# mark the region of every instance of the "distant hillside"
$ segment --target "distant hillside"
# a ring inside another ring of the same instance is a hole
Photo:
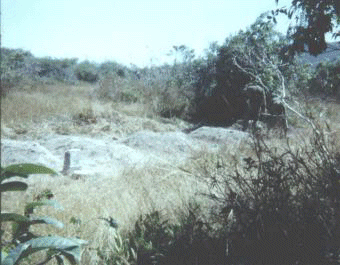
[[[340,59],[340,42],[335,42],[331,43],[328,43],[328,47],[325,52],[315,57],[307,53],[303,53],[300,57],[299,59],[301,63],[305,63],[309,64],[313,67],[315,67],[321,62],[328,61],[332,62],[336,61]]]

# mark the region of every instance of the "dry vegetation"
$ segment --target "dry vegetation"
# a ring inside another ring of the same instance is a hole
[[[28,179],[29,187],[28,191],[2,194],[2,210],[22,214],[25,203],[35,200],[48,190],[66,209],[60,212],[48,207],[38,208],[34,214],[55,217],[66,225],[61,231],[45,225],[34,225],[32,231],[40,235],[55,234],[67,237],[78,237],[89,241],[82,255],[82,264],[226,264],[326,264],[340,264],[340,247],[337,240],[340,234],[339,184],[340,173],[340,104],[327,99],[336,98],[338,77],[335,72],[331,80],[322,80],[322,71],[336,69],[331,65],[326,65],[318,75],[292,62],[280,67],[281,58],[277,58],[278,48],[285,44],[256,40],[256,49],[251,48],[252,34],[240,32],[235,38],[231,37],[223,46],[210,51],[206,58],[193,61],[194,52],[184,46],[178,47],[183,61],[177,64],[139,69],[141,73],[111,62],[96,65],[89,62],[77,64],[76,60],[43,58],[36,58],[28,52],[5,49],[7,59],[1,66],[4,71],[1,104],[1,137],[31,140],[47,134],[85,135],[91,137],[111,136],[114,140],[142,130],[158,132],[181,130],[190,126],[184,119],[193,120],[196,109],[216,89],[226,96],[231,88],[245,85],[255,80],[263,81],[278,94],[286,87],[288,96],[285,100],[300,116],[288,109],[287,114],[289,127],[287,138],[279,137],[277,130],[260,130],[255,133],[252,144],[227,145],[214,152],[203,149],[192,153],[190,158],[179,166],[163,164],[134,168],[126,168],[122,174],[94,179],[79,175],[54,177],[46,176],[35,176]],[[314,90],[325,93],[327,100],[312,98],[307,94]],[[43,253],[37,253],[22,264],[34,264],[41,260]],[[119,228],[115,230],[109,222],[99,218],[110,218],[118,220]],[[5,241],[11,237],[11,228],[5,222]],[[268,30],[257,35],[275,34]],[[211,114],[224,116],[218,109]]]
[[[65,211],[57,211],[48,207],[44,207],[35,214],[55,217],[66,225],[65,229],[59,230],[51,226],[37,225],[32,231],[43,235],[54,234],[70,237],[75,236],[91,241],[90,245],[85,249],[83,264],[97,264],[99,258],[96,253],[96,248],[112,254],[113,247],[112,229],[103,221],[98,218],[112,216],[119,221],[119,229],[123,234],[130,230],[140,215],[159,209],[170,219],[176,221],[177,212],[183,210],[187,204],[198,191],[198,184],[193,177],[177,168],[173,168],[168,165],[159,165],[159,167],[148,167],[141,169],[127,168],[122,175],[99,179],[94,183],[86,178],[74,179],[67,177],[36,177],[29,179],[30,189],[24,193],[10,192],[3,194],[2,203],[2,210],[14,212],[22,214],[24,202],[31,201],[40,193],[46,190],[51,190],[55,197],[64,207]],[[157,132],[166,131],[172,131],[186,127],[187,123],[174,119],[164,119],[149,110],[146,104],[138,102],[102,102],[89,96],[93,90],[93,86],[83,84],[79,86],[70,86],[62,85],[47,85],[38,87],[33,91],[11,91],[2,99],[1,110],[2,136],[17,139],[23,138],[33,139],[44,133],[97,135],[103,132],[119,137],[141,130],[149,130]],[[41,258],[43,254],[36,254],[28,260],[28,264]],[[5,240],[11,235],[7,225]],[[77,223],[69,222],[73,218]]]
[[[93,95],[93,91],[96,87],[84,83],[78,86],[72,86],[63,84],[57,85],[45,85],[35,89],[34,91],[16,91],[14,90],[1,100],[1,113],[2,135],[17,138],[16,134],[37,135],[46,132],[55,132],[61,134],[80,134],[97,135],[104,131],[110,131],[118,137],[134,132],[142,130],[149,130],[157,132],[162,131],[172,131],[178,128],[184,128],[188,124],[180,120],[172,119],[163,119],[156,113],[152,110],[148,104],[140,102],[123,102],[117,101],[113,102],[107,101],[105,102],[97,100]],[[11,134],[14,130],[15,134]]]
[[[53,216],[66,224],[65,229],[59,230],[46,226],[38,225],[32,231],[41,234],[56,234],[69,237],[74,236],[89,240],[90,244],[84,250],[82,264],[104,264],[104,259],[111,264],[124,264],[123,260],[133,260],[133,254],[127,246],[127,237],[141,214],[148,214],[155,211],[160,211],[161,217],[174,224],[180,223],[185,215],[191,212],[190,202],[198,203],[202,206],[197,218],[201,220],[215,209],[219,208],[221,204],[215,203],[208,198],[212,193],[222,198],[231,192],[222,187],[210,186],[212,180],[226,181],[226,176],[231,176],[237,168],[240,175],[248,173],[243,159],[250,157],[256,160],[256,150],[247,145],[242,145],[237,149],[227,145],[217,153],[210,153],[204,150],[192,154],[192,159],[180,168],[174,168],[167,165],[156,167],[146,167],[142,169],[127,169],[122,175],[98,180],[94,183],[82,178],[76,180],[65,177],[41,177],[29,179],[30,189],[24,193],[3,194],[2,209],[22,213],[24,203],[31,200],[38,194],[46,189],[51,190],[57,200],[65,207],[62,213],[46,207],[36,212],[40,215]],[[130,103],[104,103],[90,98],[91,85],[73,86],[55,85],[38,88],[34,91],[15,91],[4,98],[1,105],[2,125],[15,130],[24,127],[28,131],[21,133],[33,136],[45,132],[94,134],[106,124],[115,121],[119,126],[111,132],[121,135],[143,129],[162,131],[179,129],[184,123],[171,119],[167,125],[156,115],[146,114],[144,104],[140,102]],[[305,101],[304,105],[295,105],[309,110],[309,115],[329,124],[333,129],[325,136],[333,138],[332,147],[339,146],[339,105],[333,102]],[[309,125],[290,115],[290,122],[294,127],[290,136],[290,147],[292,152],[304,150],[312,144],[308,141],[313,137],[312,131],[306,129]],[[284,139],[270,138],[267,143],[271,149],[275,148],[277,154],[283,153],[286,147]],[[99,218],[110,216],[119,219],[119,234]],[[35,254],[25,264],[31,264],[43,254]],[[89,124],[87,131],[82,131],[81,121]],[[224,216],[219,216],[215,224],[223,224]],[[60,132],[56,128],[64,121],[64,128]],[[301,159],[311,159],[302,154]],[[229,185],[237,188],[237,182]],[[9,229],[4,237],[9,237]],[[154,119],[146,118],[151,115]],[[208,197],[199,194],[209,195]]]

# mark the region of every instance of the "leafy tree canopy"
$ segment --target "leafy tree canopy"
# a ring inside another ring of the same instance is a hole
[[[307,46],[309,53],[315,56],[323,52],[327,47],[325,36],[326,33],[333,33],[333,38],[336,38],[340,36],[340,31],[336,29],[340,24],[340,0],[292,0],[292,6],[288,9],[284,7],[273,11],[271,16],[268,16],[268,19],[272,19],[276,24],[275,16],[281,13],[285,14],[290,19],[295,18],[296,23],[294,26],[290,26],[288,30],[288,35],[293,38],[293,43],[290,47],[290,53],[303,52],[305,51],[305,46]],[[278,4],[280,0],[274,0]]]

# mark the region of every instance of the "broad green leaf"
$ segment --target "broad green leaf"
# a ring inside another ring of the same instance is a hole
[[[25,214],[29,214],[33,213],[33,211],[36,207],[45,206],[52,206],[57,209],[61,211],[65,209],[55,200],[43,200],[41,201],[34,202],[28,203],[25,207]]]
[[[1,250],[1,263],[2,265],[5,259],[8,255],[9,254],[5,251]]]
[[[87,241],[75,238],[65,238],[57,236],[50,236],[52,237],[46,236],[48,237],[41,237],[30,240],[22,244],[19,244],[15,249],[11,250],[9,254],[6,258],[3,264],[8,265],[17,264],[12,262],[13,261],[15,262],[20,260],[20,259],[29,255],[35,252],[48,249],[54,249],[60,251],[72,264],[76,264],[80,262],[80,258],[81,254],[80,247],[83,245],[88,244]],[[5,262],[9,259],[9,263]]]
[[[24,244],[20,244],[15,248],[11,250],[2,262],[1,264],[4,265],[14,265],[18,264],[18,263],[22,257],[25,257],[25,253],[29,252],[30,246],[29,244],[23,243]]]
[[[39,165],[28,163],[24,163],[20,164],[15,164],[5,167],[1,169],[1,181],[8,178],[15,176],[23,177],[27,178],[27,175],[32,174],[57,174],[57,172],[47,167]]]
[[[6,172],[2,167],[0,177],[0,182],[1,182],[6,179],[17,176],[20,177],[24,178],[28,178],[28,175],[26,174],[22,174],[16,173]]]
[[[53,218],[47,217],[30,217],[31,224],[49,224],[53,225],[58,228],[63,228],[64,226],[65,225],[61,222]]]
[[[1,216],[1,221],[4,222],[8,221],[21,222],[29,222],[30,220],[29,218],[19,214],[13,213],[1,213],[0,218]]]
[[[12,182],[8,182],[1,184],[0,185],[0,192],[13,191],[23,191],[27,190],[28,186],[26,183],[18,181],[10,181]]]

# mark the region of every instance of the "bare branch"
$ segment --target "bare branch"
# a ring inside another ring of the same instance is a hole
[[[260,83],[266,91],[267,93],[269,90],[269,88],[264,84],[262,80],[259,76],[252,73],[253,72],[248,71],[239,65],[236,60],[236,57],[233,58],[234,63],[239,69],[247,74],[248,74],[253,77],[256,81]]]

